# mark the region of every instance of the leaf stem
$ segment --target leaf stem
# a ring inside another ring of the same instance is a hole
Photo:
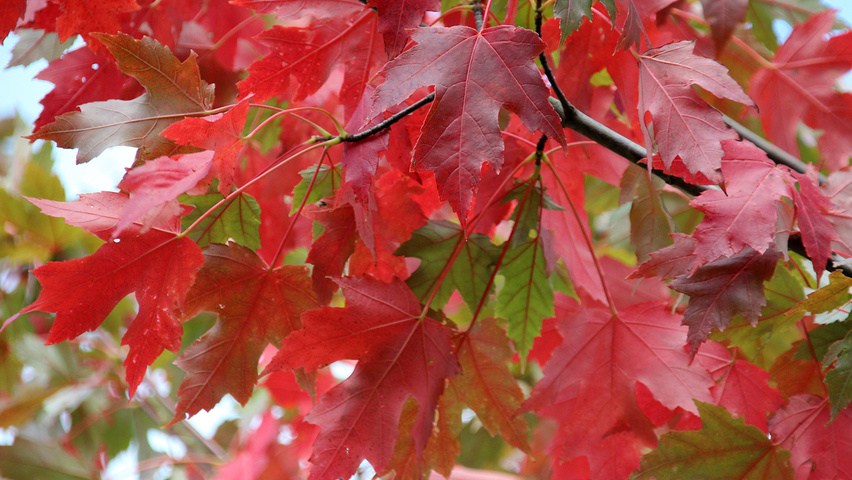
[[[326,146],[323,150],[320,160],[315,169],[314,173],[297,210],[292,216],[286,231],[282,237],[277,249],[272,260],[269,264],[270,269],[274,269],[281,257],[287,241],[291,234],[297,221],[301,218],[301,213],[306,205],[321,170],[321,166],[327,154],[328,146]]]
[[[196,220],[175,237],[178,238],[185,236],[193,230],[211,214],[215,210],[231,201],[238,195],[274,171],[298,157],[320,147],[324,148],[339,142],[327,141],[311,145],[309,144],[303,144],[293,148],[290,151],[301,149],[287,156],[287,152],[278,158],[280,158],[266,169],[250,180],[230,193],[202,214]]]

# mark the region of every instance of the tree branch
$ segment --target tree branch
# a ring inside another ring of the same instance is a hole
[[[313,143],[325,142],[338,139],[342,142],[359,142],[371,136],[379,133],[388,128],[420,108],[432,102],[435,98],[435,93],[431,93],[383,121],[358,133],[349,135],[318,137],[313,137]]]

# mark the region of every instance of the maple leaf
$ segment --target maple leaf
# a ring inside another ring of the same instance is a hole
[[[181,323],[176,317],[176,309],[180,307],[203,262],[200,250],[191,240],[155,230],[151,230],[143,235],[129,236],[104,244],[93,254],[84,258],[60,262],[52,262],[36,269],[34,273],[44,288],[37,300],[18,314],[36,311],[56,312],[56,317],[47,340],[48,345],[69,340],[98,327],[121,299],[131,293],[135,294],[140,309],[122,338],[122,345],[130,345],[130,350],[124,362],[131,398],[144,376],[147,367],[166,349],[175,351],[179,348],[182,331]],[[11,322],[17,315],[6,322]]]
[[[369,0],[368,4],[378,10],[378,30],[383,33],[385,48],[389,58],[397,56],[404,48],[410,36],[407,30],[419,26],[424,15],[428,11],[439,11],[441,6],[439,0]]]
[[[314,240],[305,262],[315,265],[311,276],[313,287],[321,304],[327,304],[331,299],[333,294],[337,289],[337,284],[333,279],[341,276],[347,261],[355,250],[355,244],[356,236],[354,215],[351,207],[347,205],[336,209],[318,211],[313,216],[315,221],[323,226],[323,234]]]
[[[464,300],[472,307],[476,306],[485,291],[491,268],[497,256],[498,249],[482,234],[473,234],[465,238],[464,231],[457,225],[444,221],[432,222],[414,232],[411,239],[397,250],[397,254],[421,259],[420,265],[407,281],[410,288],[422,299],[426,299],[434,288],[439,288],[432,302],[435,307],[445,305],[454,290],[458,290]],[[460,252],[450,268],[445,278],[441,279],[446,263],[451,260],[459,242],[463,242]]]
[[[850,335],[847,321],[844,338],[833,343],[829,347],[823,359],[823,366],[830,369],[825,375],[825,382],[828,388],[828,393],[832,407],[831,412],[832,420],[852,402],[852,335]]]
[[[646,120],[641,122],[647,145],[656,145],[663,162],[669,168],[676,157],[680,157],[691,173],[703,173],[707,178],[717,182],[722,180],[719,174],[723,152],[719,142],[728,139],[736,139],[736,134],[725,125],[720,114],[705,103],[692,88],[695,84],[719,98],[728,99],[748,105],[753,103],[739,85],[728,76],[728,70],[713,60],[693,54],[694,42],[682,41],[647,51],[640,56],[639,79],[640,88],[639,101],[640,116]],[[649,114],[653,125],[653,134],[647,118]]]
[[[82,34],[87,41],[93,37],[100,38],[95,35],[89,35],[93,32],[100,32],[106,34],[118,33],[121,29],[121,18],[126,14],[139,10],[139,6],[135,0],[104,0],[99,2],[96,8],[92,8],[91,3],[85,0],[60,0],[62,13],[56,19],[56,30],[62,41],[67,39],[76,34]]]
[[[455,396],[476,412],[479,419],[492,435],[498,434],[512,445],[525,451],[529,451],[527,422],[517,413],[523,400],[523,394],[507,366],[512,354],[508,341],[504,332],[493,319],[483,319],[478,321],[462,340],[457,353],[461,367],[461,373],[450,380],[448,388],[453,391]]]
[[[63,218],[67,224],[82,228],[104,240],[111,240],[119,222],[123,219],[129,200],[129,195],[113,192],[100,192],[91,194],[82,194],[78,200],[71,202],[63,202],[51,200],[34,198],[27,199],[37,206],[47,215]],[[153,210],[133,224],[124,227],[124,235],[140,233],[142,229],[150,228],[168,232],[177,233],[180,229],[179,219],[174,216],[168,209]]]
[[[622,28],[622,36],[619,44],[619,48],[627,48],[632,45],[636,45],[638,47],[643,36],[647,39],[647,35],[643,23],[674,2],[674,0],[616,0],[617,9],[619,12],[626,12],[626,16],[622,13],[618,16],[623,19]],[[612,10],[609,15],[612,17]]]
[[[641,262],[648,260],[650,254],[671,244],[672,222],[664,207],[661,194],[662,182],[657,181],[646,172],[636,168],[628,168],[622,178],[621,184],[620,203],[631,200],[630,217],[630,230],[631,238],[636,248],[637,259]]]
[[[256,249],[260,248],[260,208],[256,200],[250,195],[243,193],[230,198],[225,204],[213,209],[223,198],[220,194],[211,194],[199,196],[193,196],[181,199],[181,202],[195,207],[192,213],[183,217],[183,227],[187,228],[203,214],[210,214],[197,225],[190,235],[196,242],[202,248],[212,243],[226,244],[231,241],[249,248]]]
[[[130,226],[158,207],[166,211],[174,211],[176,216],[180,213],[176,198],[180,195],[194,188],[198,183],[206,178],[212,163],[213,151],[185,155],[177,160],[167,157],[160,157],[128,171],[119,184],[120,189],[130,192],[129,198],[113,235],[119,235]]]
[[[704,16],[710,24],[713,41],[717,51],[721,51],[733,33],[737,26],[745,20],[748,7],[748,0],[701,0],[702,7]]]
[[[814,180],[807,176],[794,173],[798,188],[793,190],[793,199],[796,207],[797,223],[801,231],[802,239],[806,252],[811,260],[818,277],[819,277],[827,264],[832,252],[832,244],[837,238],[836,231],[829,219],[829,215],[832,210],[832,203],[821,191]]]
[[[331,2],[324,0],[312,8],[323,8],[323,4],[342,3],[344,8],[336,11],[337,15],[330,16],[328,11],[324,11],[326,18],[315,19],[308,27],[285,27],[277,25],[261,34],[257,39],[272,49],[272,53],[253,63],[248,69],[249,76],[238,84],[242,99],[252,94],[255,101],[276,97],[282,100],[302,100],[319,90],[328,80],[332,72],[342,65],[344,70],[344,78],[339,94],[340,101],[349,109],[353,109],[358,103],[373,71],[381,62],[381,39],[376,30],[377,16],[372,10],[357,2]],[[293,8],[301,2],[281,2],[280,8]]]
[[[842,411],[831,421],[828,401],[813,395],[801,394],[790,398],[788,404],[777,412],[770,422],[770,432],[773,438],[779,439],[781,445],[791,452],[790,460],[795,470],[809,473],[811,478],[852,478],[852,458],[847,453],[852,450],[852,437],[849,433],[852,429],[852,411],[847,408]]]
[[[169,139],[180,145],[192,146],[214,151],[212,170],[219,181],[219,192],[225,195],[229,192],[234,181],[235,172],[239,165],[239,155],[243,148],[242,130],[245,124],[248,111],[248,101],[242,101],[225,113],[199,118],[187,118],[168,126],[161,134],[165,138]]]
[[[554,314],[553,303],[553,291],[549,281],[544,252],[542,237],[538,236],[533,239],[509,249],[499,270],[506,280],[497,298],[497,315],[507,320],[509,337],[513,340],[522,358],[526,358],[535,338],[541,333],[542,321]]]
[[[659,480],[688,478],[723,479],[737,478],[748,479],[794,479],[794,474],[789,461],[790,453],[773,445],[770,439],[758,429],[744,424],[742,420],[731,416],[724,408],[696,401],[702,422],[702,429],[697,431],[670,432],[663,436],[657,449],[643,457],[640,470],[630,478],[638,480],[653,478]]]
[[[211,107],[213,99],[213,88],[201,79],[194,54],[181,63],[166,47],[148,37],[138,40],[124,34],[113,35],[93,34],[103,44],[115,58],[121,71],[133,77],[146,89],[146,93],[132,100],[115,100],[88,103],[81,106],[79,112],[70,112],[59,116],[51,123],[39,129],[28,138],[54,140],[62,148],[78,148],[77,163],[87,162],[111,146],[122,145],[140,147],[137,157],[144,159],[155,158],[160,155],[174,153],[175,145],[159,135],[166,126],[178,120],[182,115],[202,113]]]
[[[796,25],[784,44],[778,49],[773,58],[771,67],[761,68],[751,79],[750,92],[759,108],[761,122],[768,138],[777,145],[794,154],[798,154],[797,129],[800,121],[813,128],[823,131],[818,140],[823,164],[828,168],[836,170],[847,165],[852,154],[852,95],[838,92],[835,88],[836,81],[852,67],[852,33],[848,32],[826,39],[827,33],[833,28],[835,13],[830,10],[815,15],[803,23]],[[785,102],[777,102],[777,98],[786,98]]]
[[[784,404],[779,391],[768,384],[769,376],[766,371],[736,356],[721,344],[712,341],[703,345],[696,356],[697,361],[709,371],[717,383],[711,389],[715,401],[730,412],[743,418],[746,423],[753,425],[766,433],[768,427],[768,417]]]
[[[591,249],[588,236],[591,230],[588,224],[588,215],[582,207],[584,203],[584,178],[582,173],[571,165],[567,160],[555,163],[552,175],[542,175],[542,181],[555,202],[561,209],[544,209],[541,213],[541,228],[545,231],[550,231],[559,241],[552,242],[553,248],[559,257],[564,260],[575,288],[581,289],[598,301],[606,301],[605,287],[596,263],[596,252]]]
[[[638,464],[638,453],[622,449],[611,451],[600,446],[616,431],[630,431],[644,438],[653,428],[637,404],[635,390],[637,381],[647,387],[655,398],[668,408],[679,407],[690,412],[696,412],[693,400],[711,401],[710,389],[713,383],[708,373],[697,365],[690,365],[688,355],[683,348],[684,330],[677,315],[671,313],[664,302],[643,302],[620,308],[617,314],[602,304],[582,295],[582,304],[558,295],[556,305],[557,327],[563,339],[562,344],[553,351],[544,369],[544,376],[535,386],[524,407],[554,418],[560,422],[559,436],[553,441],[563,458],[588,457],[593,470],[599,470],[615,456],[624,462]]]
[[[595,0],[557,0],[554,6],[554,15],[560,19],[560,26],[562,34],[562,41],[564,42],[568,35],[572,34],[578,29],[584,18],[592,19],[592,5]],[[614,19],[616,15],[616,9],[613,0],[601,0],[606,7],[610,17]]]
[[[749,248],[759,253],[765,253],[778,239],[778,234],[788,231],[793,227],[778,212],[783,199],[790,198],[793,179],[788,169],[776,166],[758,149],[749,143],[728,141],[721,145],[726,153],[721,172],[726,179],[726,191],[710,190],[704,192],[689,203],[706,215],[691,237],[675,236],[675,244],[651,255],[650,265],[640,268],[640,273],[653,271],[665,276],[673,276],[692,272],[697,267],[720,258],[730,258]]]
[[[386,284],[364,277],[338,279],[346,300],[346,308],[325,307],[305,313],[303,317],[304,328],[288,336],[267,370],[272,371],[285,367],[313,370],[341,359],[358,360],[354,373],[348,379],[325,394],[306,418],[309,422],[320,426],[321,432],[314,445],[310,478],[348,478],[364,458],[379,471],[385,471],[391,459],[404,403],[411,396],[417,401],[417,418],[413,425],[413,435],[417,452],[422,452],[430,433],[435,409],[446,379],[458,373],[458,364],[452,350],[450,329],[434,320],[421,317],[421,308],[417,297],[399,280]]]
[[[4,40],[10,32],[14,30],[20,18],[22,18],[26,11],[27,4],[26,0],[9,0],[0,4],[0,40]]]
[[[771,250],[762,254],[748,248],[733,257],[720,259],[700,267],[691,275],[678,278],[672,284],[673,289],[690,296],[690,302],[684,314],[684,323],[689,326],[688,340],[694,352],[700,343],[704,341],[712,329],[724,329],[736,313],[742,313],[754,326],[760,315],[761,309],[766,303],[764,293],[763,282],[771,277],[781,253]]]
[[[172,423],[183,419],[187,413],[191,415],[203,409],[209,411],[227,392],[243,405],[250,398],[258,377],[258,359],[268,343],[276,344],[291,332],[301,327],[300,317],[302,313],[317,306],[311,287],[306,267],[287,265],[275,268],[270,267],[253,251],[237,245],[214,245],[204,250],[204,265],[199,272],[195,283],[186,295],[184,315],[190,317],[201,311],[215,312],[220,317],[214,327],[189,347],[177,360],[177,364],[188,373],[178,391],[179,400]]]
[[[430,110],[414,152],[416,169],[434,172],[443,199],[447,199],[461,220],[465,221],[480,181],[482,165],[486,163],[499,172],[503,157],[503,143],[498,124],[498,114],[501,107],[518,115],[530,131],[537,130],[564,143],[559,117],[547,101],[548,92],[533,61],[545,46],[534,32],[510,26],[492,27],[479,31],[463,26],[448,28],[433,27],[414,30],[412,37],[417,44],[386,65],[382,72],[385,81],[376,89],[374,110],[382,112],[402,102],[421,87],[435,86],[436,100]]]
[[[54,121],[57,116],[74,110],[81,104],[117,98],[126,100],[137,96],[143,91],[139,84],[123,74],[108,55],[94,52],[89,48],[81,48],[66,53],[60,58],[52,62],[35,77],[53,83],[54,87],[40,102],[45,108],[34,124],[35,131]]]

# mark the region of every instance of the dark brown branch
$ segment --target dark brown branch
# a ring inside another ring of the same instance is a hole
[[[435,98],[435,93],[430,94],[383,121],[356,134],[337,136],[315,137],[313,142],[320,142],[333,140],[337,138],[342,142],[359,142],[373,135],[380,133],[420,108],[432,102]]]

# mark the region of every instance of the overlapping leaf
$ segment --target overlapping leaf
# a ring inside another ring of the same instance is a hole
[[[379,471],[385,471],[391,459],[405,401],[411,396],[417,401],[418,409],[412,432],[417,453],[422,453],[430,434],[435,409],[446,379],[458,373],[458,364],[452,350],[450,329],[434,320],[420,317],[420,302],[403,282],[397,281],[387,284],[363,277],[338,280],[346,298],[345,308],[324,308],[308,312],[303,316],[304,328],[288,336],[268,369],[273,370],[283,367],[315,369],[338,360],[351,359],[358,361],[354,373],[346,380],[322,396],[307,418],[309,422],[320,426],[321,432],[314,445],[310,479],[349,477],[364,458]]]
[[[697,85],[716,96],[749,105],[753,102],[743,91],[741,87],[729,77],[727,69],[713,60],[695,55],[692,42],[676,42],[644,53],[640,58],[639,80],[640,84],[639,113],[647,143],[656,146],[666,167],[670,167],[676,157],[680,157],[691,173],[702,173],[710,180],[721,181],[720,170],[723,153],[719,142],[737,137],[724,123],[720,114],[705,103],[692,88]],[[646,115],[650,115],[653,128],[647,121]]]
[[[797,137],[799,121],[824,132],[818,139],[823,165],[833,170],[846,166],[852,151],[852,93],[839,91],[834,87],[840,76],[848,72],[852,65],[852,33],[847,32],[826,39],[835,21],[835,12],[827,11],[816,15],[795,27],[786,41],[778,50],[772,60],[772,66],[761,69],[752,77],[750,91],[760,110],[761,121],[769,139],[792,154],[798,154]],[[782,103],[777,98],[786,98]]]
[[[377,16],[372,10],[354,1],[341,1],[342,8],[328,4],[333,2],[308,2],[317,4],[305,10],[302,1],[282,1],[278,7],[263,6],[285,17],[290,14],[309,15],[313,8],[321,8],[323,16],[313,21],[309,27],[281,26],[277,25],[260,35],[259,40],[272,49],[272,53],[253,63],[249,68],[249,76],[238,84],[242,99],[251,94],[257,101],[277,97],[282,100],[301,100],[316,92],[325,85],[333,71],[342,66],[344,71],[344,78],[339,94],[340,101],[350,109],[354,109],[360,99],[366,85],[374,70],[385,57],[382,53],[381,38],[376,28]]]
[[[245,124],[248,111],[248,101],[242,101],[226,113],[199,118],[187,118],[179,122],[171,124],[162,132],[162,136],[173,141],[177,144],[197,147],[214,151],[212,167],[214,174],[219,181],[219,191],[223,194],[228,194],[233,183],[236,170],[239,166],[239,155],[243,148],[242,130]]]
[[[377,88],[375,110],[382,112],[402,102],[420,88],[434,86],[436,97],[415,149],[414,158],[416,169],[434,172],[443,198],[448,200],[462,221],[466,220],[479,183],[483,164],[488,163],[497,171],[501,168],[503,156],[503,144],[498,124],[498,114],[501,107],[518,115],[529,130],[539,130],[553,139],[564,141],[559,118],[547,100],[548,94],[533,60],[543,48],[543,43],[533,32],[509,26],[493,27],[478,31],[468,27],[458,27],[417,29],[412,36],[417,45],[390,62],[383,70],[384,82]]]
[[[436,306],[443,306],[447,301],[454,290],[458,290],[462,297],[471,307],[475,307],[485,292],[491,267],[496,260],[498,250],[485,235],[475,234],[465,237],[464,232],[458,226],[445,221],[431,222],[414,233],[411,239],[397,250],[397,254],[421,259],[420,265],[407,281],[413,292],[425,300],[437,288],[432,304]],[[453,262],[444,278],[442,273],[449,260]],[[453,259],[453,253],[458,247],[459,243],[463,243],[457,257]]]
[[[661,437],[659,448],[642,458],[641,469],[631,478],[642,479],[672,480],[685,478],[724,479],[736,478],[753,480],[766,479],[793,480],[794,472],[790,465],[790,453],[772,444],[771,440],[757,428],[743,424],[743,420],[732,417],[723,407],[697,402],[703,429],[696,431],[672,432]]]
[[[204,252],[205,262],[192,289],[186,294],[185,315],[191,316],[200,311],[217,312],[219,319],[215,326],[185,351],[176,363],[188,373],[178,391],[179,400],[173,422],[183,419],[185,415],[211,409],[226,394],[230,394],[241,403],[248,401],[257,380],[259,357],[268,343],[277,344],[287,335],[301,327],[300,315],[317,305],[311,289],[307,268],[299,266],[286,266],[271,268],[251,250],[235,245],[211,245]]]
[[[139,304],[139,312],[129,325],[121,344],[131,347],[125,361],[127,380],[132,396],[143,377],[147,367],[166,349],[175,351],[179,348],[182,330],[176,311],[181,305],[203,262],[200,250],[191,240],[154,230],[142,235],[125,237],[105,244],[93,254],[84,258],[62,262],[53,262],[38,268],[34,273],[44,289],[36,301],[20,312],[40,311],[57,312],[56,320],[51,328],[47,343],[55,343],[75,338],[82,333],[96,329],[119,301],[133,292]]]
[[[58,116],[53,122],[41,128],[33,134],[32,139],[54,140],[61,148],[79,148],[77,156],[79,163],[89,161],[108,147],[120,145],[139,147],[138,157],[146,159],[176,152],[176,145],[159,135],[168,125],[180,119],[181,115],[202,113],[211,107],[213,99],[213,87],[201,80],[196,60],[194,55],[181,62],[165,47],[147,36],[139,41],[125,34],[111,35],[97,34],[96,38],[103,43],[115,58],[121,71],[133,77],[146,89],[146,93],[132,100],[112,100],[88,103],[81,106],[79,112],[71,112]]]

